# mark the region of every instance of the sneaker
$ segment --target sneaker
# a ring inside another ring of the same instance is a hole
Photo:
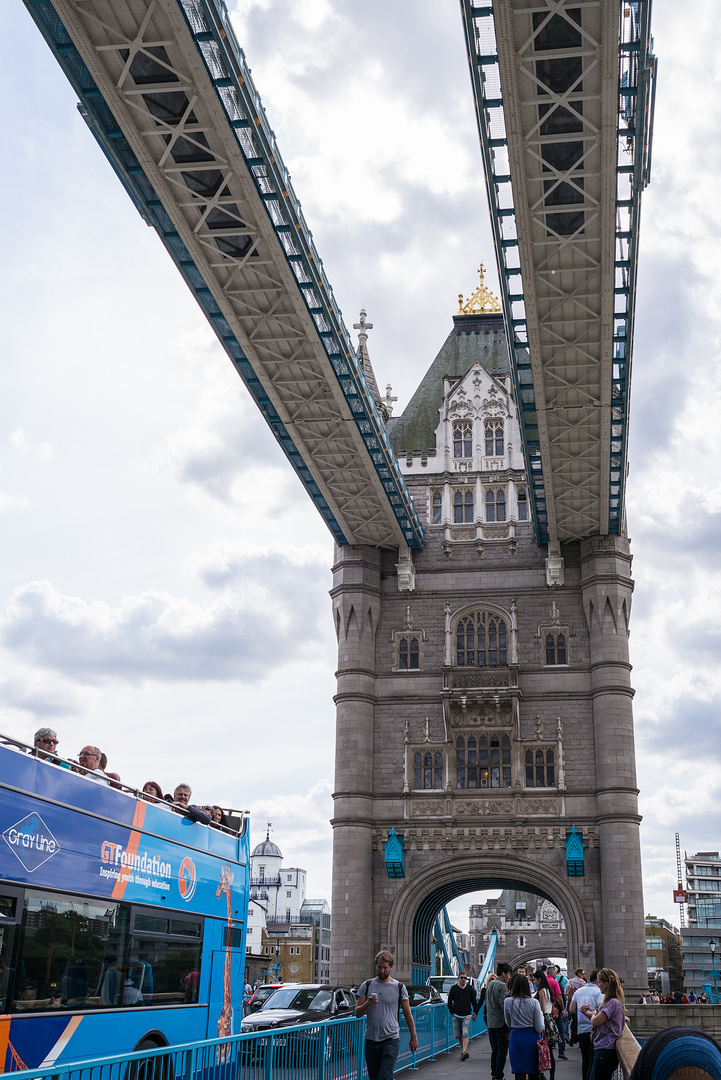
[[[460,1060],[463,1061],[467,1060],[469,1058],[469,1054],[468,1052],[464,1052],[461,1056]]]

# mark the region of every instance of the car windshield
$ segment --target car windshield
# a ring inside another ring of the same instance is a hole
[[[457,985],[457,977],[441,977],[439,978],[433,977],[429,983],[440,993],[449,993],[451,988],[455,985]]]
[[[331,991],[326,989],[320,989],[316,987],[309,987],[299,990],[293,987],[285,987],[276,991],[264,1004],[261,1011],[273,1009],[291,1009],[301,1011],[311,1010],[316,1011],[323,1011],[328,1009],[332,998]]]

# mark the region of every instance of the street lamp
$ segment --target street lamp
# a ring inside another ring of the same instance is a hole
[[[718,1003],[718,994],[717,977],[715,967],[715,955],[717,944],[716,940],[713,938],[709,938],[709,946],[712,958],[712,974],[714,985],[714,1004]]]

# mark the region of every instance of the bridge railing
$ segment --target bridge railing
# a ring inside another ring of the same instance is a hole
[[[54,1062],[37,1069],[12,1072],[13,1080],[144,1080],[350,1080],[367,1078],[364,1060],[365,1019],[350,1018],[319,1024],[309,1024],[155,1049],[150,1049],[61,1064]],[[452,1018],[446,1005],[418,1006],[412,1010],[419,1044],[414,1055],[408,1049],[409,1035],[405,1020],[401,1017],[401,1049],[395,1072],[415,1067],[421,1062],[449,1050],[455,1045]],[[471,1039],[487,1030],[481,1017],[471,1027]]]

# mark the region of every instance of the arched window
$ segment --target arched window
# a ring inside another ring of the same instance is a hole
[[[545,646],[545,666],[567,665],[567,653],[566,638],[565,634],[560,632],[556,633],[551,632],[546,635]]]
[[[459,618],[456,627],[456,666],[505,666],[507,662],[507,627],[505,621],[500,615],[483,610],[479,610]]]
[[[454,458],[472,458],[472,421],[463,421],[453,423],[453,454]]]
[[[463,491],[455,491],[453,496],[454,512],[454,524],[473,523],[473,492],[467,489]]]
[[[456,787],[462,789],[497,788],[511,788],[511,741],[508,735],[491,734],[477,737],[473,735],[458,736],[456,740]]]
[[[434,492],[432,498],[432,524],[440,524],[442,520],[442,496],[440,492]]]
[[[417,751],[414,756],[414,789],[442,790],[443,786],[443,754],[439,751]]]
[[[506,521],[506,509],[505,492],[503,488],[498,490],[487,490],[485,498],[486,508],[486,522]]]
[[[555,754],[553,748],[538,748],[534,750],[526,750],[525,758],[526,787],[555,787]]]
[[[415,670],[419,669],[419,639],[415,637],[408,638],[403,636],[399,641],[398,650],[398,670]]]
[[[502,456],[504,453],[504,426],[502,420],[491,420],[485,422],[485,456]]]
[[[519,488],[517,493],[518,513],[518,521],[524,521],[528,520],[528,503],[526,489],[524,488]]]

